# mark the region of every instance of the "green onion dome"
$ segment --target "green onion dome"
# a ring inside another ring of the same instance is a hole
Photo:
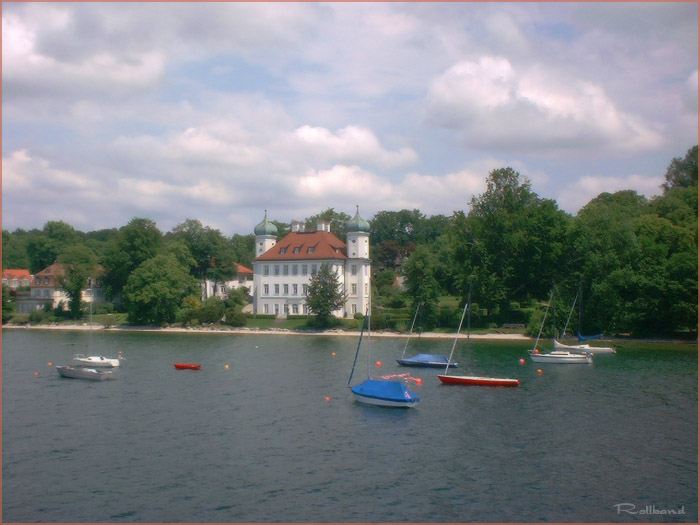
[[[275,225],[268,220],[267,215],[267,210],[265,210],[265,216],[262,222],[255,226],[254,231],[254,235],[266,235],[277,236],[277,229]]]
[[[346,223],[347,232],[361,232],[370,233],[370,226],[369,222],[361,218],[359,214],[359,205],[357,208],[356,214],[351,220]]]

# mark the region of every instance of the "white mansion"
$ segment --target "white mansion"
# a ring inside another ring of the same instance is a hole
[[[262,222],[255,227],[256,258],[253,263],[253,306],[255,314],[273,314],[280,317],[309,314],[306,300],[308,285],[312,276],[316,273],[322,264],[327,263],[336,274],[347,297],[344,307],[335,312],[336,317],[351,317],[358,312],[364,314],[369,306],[370,282],[369,231],[370,224],[359,216],[359,208],[354,218],[347,222],[347,245],[330,232],[330,223],[320,221],[315,230],[305,231],[303,223],[292,221],[292,232],[277,242],[277,228],[267,218],[267,210]]]

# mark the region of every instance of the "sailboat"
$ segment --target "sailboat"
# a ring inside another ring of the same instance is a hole
[[[543,354],[538,350],[538,345],[550,306],[553,302],[554,296],[554,288],[550,294],[550,298],[546,308],[544,317],[537,337],[533,349],[528,353],[533,362],[542,363],[567,363],[571,364],[580,363],[578,364],[592,363],[592,353],[572,352],[568,350],[556,349],[555,343],[555,350],[549,353]],[[556,334],[556,326],[555,331]]]
[[[443,384],[454,384],[484,386],[517,386],[521,383],[517,379],[505,378],[500,378],[473,376],[468,376],[448,375],[449,365],[445,367],[445,373],[437,376]],[[469,312],[468,320],[467,339],[467,346],[469,343],[470,327],[471,283],[470,281],[468,300],[465,305],[448,361],[451,361],[463,323],[466,313]]]
[[[451,362],[445,355],[435,354],[428,354],[420,353],[409,358],[405,358],[406,351],[409,344],[415,323],[422,305],[421,301],[416,309],[410,330],[401,358],[396,360],[400,366],[421,367],[428,367],[441,368],[446,366],[451,367],[456,367],[459,365],[455,362]]]
[[[615,349],[611,347],[597,346],[592,346],[586,343],[576,344],[571,345],[562,343],[554,339],[554,346],[555,350],[569,350],[578,353],[607,354],[612,354],[616,353]],[[581,336],[580,331],[582,316],[582,284],[580,283],[579,288],[570,312],[563,332],[562,333],[562,338],[566,331],[570,318],[577,300],[579,300],[579,328],[578,337],[579,341],[598,338],[602,337],[603,334],[599,334],[594,336],[585,337]]]
[[[117,359],[113,358],[109,358],[102,356],[78,354],[75,354],[73,360],[76,364],[93,367],[108,368],[120,367],[121,354]],[[92,280],[90,280],[91,299],[90,304],[90,314],[89,325],[90,329],[89,336],[89,343],[88,350],[92,350],[92,330],[93,320],[92,322],[94,293],[93,294]]]
[[[413,408],[421,398],[408,389],[403,382],[398,380],[378,379],[373,379],[370,374],[370,350],[371,328],[371,315],[368,309],[361,331],[355,358],[347,386],[350,386],[360,350],[365,329],[367,326],[367,380],[350,388],[357,402],[372,405],[391,408]]]

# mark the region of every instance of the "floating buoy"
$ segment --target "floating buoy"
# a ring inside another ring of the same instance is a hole
[[[333,351],[332,356],[336,356],[336,352],[334,352]]]
[[[420,378],[416,378],[415,381],[417,385],[422,385],[422,379]]]
[[[230,367],[227,363],[224,367],[225,369],[229,369]]]
[[[540,352],[538,348],[537,347],[534,351],[535,354],[539,354]]]
[[[538,369],[537,372],[538,374],[542,374],[544,372],[540,369]]]
[[[525,362],[525,361],[522,357],[520,360],[519,358],[519,362],[521,365],[526,363]]]
[[[47,364],[48,366],[52,366],[52,362],[48,362]]]
[[[375,363],[377,367],[381,367],[382,366],[382,362],[380,361],[376,361],[376,363]]]
[[[39,372],[37,371],[35,371],[34,374],[35,377],[38,377],[39,376]]]
[[[324,398],[326,402],[329,402],[330,401],[330,397],[327,396]]]

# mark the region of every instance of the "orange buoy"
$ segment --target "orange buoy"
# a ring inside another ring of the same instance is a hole
[[[375,363],[377,367],[381,367],[382,366],[382,362],[380,361],[376,361],[376,363]]]
[[[37,371],[35,371],[34,374],[35,377],[38,377],[39,376],[39,372]]]
[[[540,369],[538,369],[537,372],[538,374],[542,374],[544,372]]]
[[[326,402],[329,402],[330,401],[330,397],[328,396],[327,396],[324,398]]]
[[[521,365],[526,363],[525,362],[525,361],[522,357],[519,361],[519,362]]]

